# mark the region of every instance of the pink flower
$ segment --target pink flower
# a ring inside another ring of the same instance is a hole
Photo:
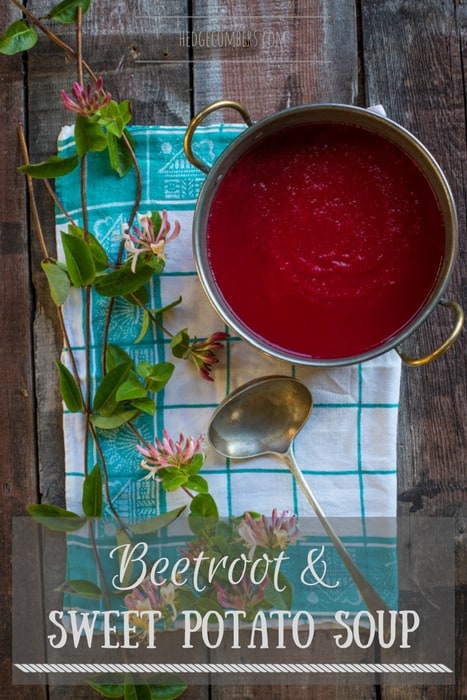
[[[72,86],[72,93],[74,100],[63,90],[61,90],[61,96],[63,105],[66,110],[77,113],[84,117],[92,116],[98,113],[100,109],[109,104],[111,100],[111,94],[103,90],[103,80],[99,76],[94,87],[88,84],[85,90],[78,82],[74,82]]]
[[[149,472],[144,478],[157,478],[157,472],[161,469],[169,467],[176,468],[180,468],[191,463],[195,455],[199,453],[205,437],[201,435],[196,439],[191,436],[185,439],[182,433],[180,435],[179,440],[175,442],[171,439],[168,431],[163,429],[163,441],[156,437],[153,445],[143,447],[137,444],[136,448],[144,457],[141,466]]]
[[[208,338],[204,340],[199,340],[195,339],[188,348],[188,353],[194,361],[202,377],[209,381],[214,381],[210,374],[212,369],[212,365],[218,362],[215,351],[223,348],[222,342],[228,338],[230,334],[223,332],[216,332]]]
[[[246,544],[250,547],[249,554],[253,554],[257,545],[268,549],[277,549],[285,550],[289,544],[298,537],[298,531],[295,515],[290,515],[289,511],[283,511],[280,516],[275,508],[269,521],[264,515],[257,518],[252,517],[250,513],[246,513],[241,521],[237,526],[237,531]]]
[[[211,544],[207,537],[203,535],[198,535],[197,537],[189,542],[186,547],[179,547],[179,551],[181,555],[187,558],[190,562],[194,562],[198,556],[203,554],[210,549]]]
[[[250,580],[245,577],[239,584],[229,584],[223,587],[216,581],[212,582],[216,590],[216,596],[219,603],[223,608],[241,610],[248,613],[255,610],[260,603],[264,600],[265,594],[265,589],[268,583],[267,577],[260,583],[254,585]]]
[[[156,236],[150,213],[138,217],[140,227],[134,226],[132,231],[128,231],[128,227],[124,230],[123,237],[125,241],[125,247],[132,261],[131,268],[134,273],[136,269],[137,258],[140,254],[148,252],[155,256],[165,260],[165,244],[178,236],[180,231],[180,225],[177,220],[171,233],[171,225],[168,219],[167,211],[163,211],[161,215],[161,222],[159,230]]]
[[[128,610],[141,612],[147,610],[153,610],[162,612],[162,619],[167,625],[175,620],[177,616],[177,610],[175,606],[176,598],[176,588],[174,584],[158,585],[154,584],[150,578],[146,578],[142,583],[124,598],[124,602]],[[141,635],[146,636],[148,632],[149,618],[145,616],[130,615],[130,620],[131,624],[141,629]]]

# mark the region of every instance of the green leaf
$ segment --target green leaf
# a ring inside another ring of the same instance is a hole
[[[145,379],[145,383],[148,390],[154,393],[161,391],[166,385],[172,376],[175,367],[172,363],[166,362],[161,362],[154,365],[144,361],[139,363],[137,369],[139,374]]]
[[[112,430],[118,428],[127,423],[138,415],[140,411],[136,408],[132,409],[123,409],[120,411],[115,411],[112,415],[108,416],[92,415],[90,418],[91,423],[97,428],[105,430]]]
[[[151,319],[151,311],[153,316],[162,316],[163,313],[170,310],[182,302],[182,296],[179,296],[176,300],[164,306],[157,309],[145,309],[144,312],[140,332],[138,336],[134,342],[137,344],[143,340],[149,328],[150,323]],[[142,303],[145,305],[147,305],[149,298]]]
[[[185,485],[189,489],[193,490],[197,492],[205,494],[208,493],[209,489],[207,481],[202,477],[198,475],[194,475],[189,477]]]
[[[47,278],[52,299],[57,306],[61,306],[66,301],[71,287],[70,280],[66,271],[61,268],[55,261],[47,260],[41,262],[41,267]]]
[[[162,217],[159,211],[156,210],[151,213],[151,219],[155,233],[159,232],[162,222]]]
[[[73,235],[62,232],[61,237],[68,273],[73,284],[77,287],[83,287],[92,284],[96,276],[96,269],[93,257],[89,247],[85,241]]]
[[[93,599],[100,599],[102,595],[101,589],[94,583],[90,581],[82,579],[73,579],[65,582],[54,590],[57,592],[70,593],[78,595],[82,597]]]
[[[142,321],[140,331],[137,337],[134,342],[136,344],[140,343],[144,338],[150,326],[150,315],[147,309],[145,309],[142,316]]]
[[[177,589],[177,609],[180,611],[195,609],[196,605],[197,598],[194,593],[190,590],[181,587]],[[150,684],[152,682],[149,680]]]
[[[61,23],[67,24],[74,23],[77,17],[77,10],[79,6],[82,10],[83,15],[87,11],[91,3],[91,0],[63,0],[50,11],[47,16],[48,18],[53,19]]]
[[[291,610],[293,603],[293,589],[292,585],[286,576],[279,570],[277,581],[277,589],[273,584],[270,580],[268,582],[265,589],[265,601],[270,604],[273,608]],[[283,588],[283,591],[277,590]]]
[[[165,527],[178,518],[187,506],[182,506],[175,509],[157,516],[148,519],[142,522],[129,526],[132,532],[140,535],[153,533]]]
[[[149,684],[150,696],[151,700],[174,700],[184,693],[188,686],[180,680],[178,683],[166,684]]]
[[[140,375],[144,378],[150,377],[155,365],[145,360],[142,361],[137,364],[137,370]]]
[[[131,400],[131,405],[138,409],[138,410],[143,412],[151,416],[154,416],[156,409],[156,404],[154,400],[149,397],[144,398]]]
[[[167,491],[174,491],[186,484],[188,478],[181,469],[168,467],[160,470],[157,474],[161,477],[162,487]]]
[[[120,698],[123,696],[124,690],[123,684],[115,683],[109,683],[107,680],[107,676],[98,676],[92,679],[86,679],[87,683],[95,690],[105,697],[110,698]]]
[[[140,700],[144,699],[153,700],[174,700],[182,694],[187,689],[187,685],[179,677],[174,674],[159,674],[155,676],[149,676],[149,680],[147,683],[142,677],[138,678],[129,674],[123,677],[119,674],[105,674],[86,679],[91,687],[102,695],[109,698],[121,698],[125,692],[131,694],[124,697],[133,700]],[[145,689],[149,689],[150,695],[140,695],[138,689],[140,686]],[[161,683],[155,682],[160,679]]]
[[[224,610],[212,593],[205,595],[201,595],[197,600],[195,605],[195,609],[203,616],[210,611],[215,610],[222,614],[223,614]]]
[[[76,118],[74,134],[77,152],[80,156],[90,152],[99,152],[107,149],[107,137],[102,128],[96,121],[92,121],[90,117],[84,117],[78,113]]]
[[[75,513],[54,505],[44,504],[35,504],[27,507],[27,511],[33,519],[52,530],[65,532],[69,532],[77,530],[85,524],[86,520]]]
[[[131,682],[131,683],[127,680],[124,686],[124,700],[151,700],[151,696],[150,692],[149,687],[146,683],[142,684],[138,682],[136,685]]]
[[[53,155],[46,161],[34,164],[21,165],[18,169],[22,172],[36,178],[45,178],[50,179],[63,176],[73,171],[78,166],[79,160],[79,156],[75,155],[65,158]]]
[[[181,329],[172,339],[170,345],[173,355],[178,358],[182,359],[186,357],[188,350],[190,342],[190,338],[187,329]]]
[[[69,224],[68,229],[68,233],[86,242],[89,248],[95,263],[96,269],[101,271],[109,267],[107,254],[105,250],[94,235],[89,232],[85,233],[84,229],[73,224]]]
[[[80,390],[72,373],[64,364],[57,360],[56,362],[59,374],[59,387],[62,398],[67,408],[71,412],[80,412],[84,407],[82,396]]]
[[[151,255],[145,260],[145,264],[148,264],[152,266],[154,274],[159,274],[164,271],[165,263],[165,259],[160,256]]]
[[[162,307],[153,310],[154,315],[155,314],[163,314],[163,313],[172,309],[178,305],[182,302],[182,296],[180,295],[177,299]]]
[[[117,388],[116,397],[117,401],[129,401],[135,399],[147,398],[147,390],[141,383],[134,372],[130,372],[127,380]]]
[[[131,363],[124,363],[116,366],[105,375],[96,391],[93,404],[93,410],[99,412],[101,416],[111,416],[116,409],[119,403],[116,397],[118,388],[126,381],[131,368]]]
[[[97,463],[92,470],[87,476],[84,481],[82,499],[82,508],[86,516],[91,517],[101,517],[103,512],[103,502],[102,477],[100,469]]]
[[[132,272],[130,265],[127,263],[118,269],[108,273],[95,280],[95,289],[100,295],[112,297],[123,296],[138,290],[149,281],[155,272],[154,266],[148,263],[137,265],[135,272]]]
[[[190,514],[188,518],[189,525],[192,531],[196,534],[206,529],[210,530],[215,527],[219,517],[217,506],[212,496],[208,493],[199,494],[191,501],[190,508]]]
[[[149,377],[146,378],[148,388],[151,392],[156,393],[162,390],[166,385],[172,376],[175,367],[172,363],[166,362],[162,362],[155,365],[154,370]]]
[[[37,43],[38,37],[36,30],[28,25],[25,20],[17,20],[10,25],[0,37],[0,53],[7,55],[13,55],[20,52],[29,50]]]
[[[204,454],[200,453],[196,453],[192,458],[190,463],[188,466],[187,473],[191,476],[197,473],[202,467],[204,463],[205,459]]]
[[[131,120],[132,116],[129,101],[125,100],[119,103],[111,99],[110,103],[101,108],[100,113],[99,124],[105,127],[108,132],[119,139],[122,137],[126,126]]]
[[[214,499],[210,494],[206,494],[197,496],[191,501],[190,510],[192,514],[198,515],[202,517],[208,517],[218,519],[218,509]]]
[[[132,366],[133,362],[129,354],[125,351],[119,346],[112,344],[108,344],[106,354],[106,360],[108,371],[118,365],[128,363]]]
[[[134,305],[141,306],[146,306],[149,301],[149,294],[148,290],[146,286],[142,286],[141,288],[129,294],[124,296],[125,300]]]
[[[124,177],[132,167],[133,163],[130,153],[123,140],[112,133],[108,131],[107,136],[107,143],[109,158],[109,162],[111,169],[117,173],[120,177]]]

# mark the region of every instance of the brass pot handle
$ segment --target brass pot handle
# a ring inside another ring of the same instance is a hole
[[[210,167],[197,158],[194,154],[192,148],[192,140],[195,132],[200,123],[211,113],[219,109],[228,108],[232,108],[239,112],[247,125],[251,126],[253,123],[249,114],[245,108],[238,102],[231,100],[224,99],[213,102],[202,109],[190,122],[187,128],[184,138],[184,148],[185,154],[190,163],[206,174],[209,172]]]
[[[453,329],[447,339],[436,349],[431,353],[420,358],[412,358],[404,352],[400,346],[396,346],[395,349],[404,363],[411,366],[421,366],[431,362],[439,357],[451,347],[459,335],[463,327],[464,321],[464,313],[462,307],[457,302],[441,299],[439,303],[452,309],[456,314],[456,322]]]

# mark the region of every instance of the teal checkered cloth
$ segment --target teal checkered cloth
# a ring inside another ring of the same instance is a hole
[[[268,358],[234,335],[228,341],[213,371],[214,382],[202,380],[191,361],[173,359],[168,340],[159,329],[150,329],[142,341],[136,344],[142,321],[140,308],[117,299],[109,340],[122,346],[137,361],[173,361],[176,365],[174,375],[164,390],[158,394],[156,416],[141,415],[135,423],[148,442],[166,428],[172,436],[205,434],[212,412],[225,395],[248,380],[268,374],[288,374],[297,377],[311,389],[314,401],[313,415],[295,440],[295,456],[327,515],[353,518],[353,537],[370,537],[374,543],[394,549],[393,533],[381,532],[378,519],[396,516],[396,439],[401,361],[393,351],[359,365],[326,369],[297,366]],[[167,245],[166,270],[150,284],[151,307],[160,308],[182,296],[183,302],[164,315],[164,325],[173,333],[188,326],[191,336],[203,338],[225,328],[206,297],[195,272],[191,244],[192,215],[204,175],[187,162],[183,150],[184,127],[133,126],[131,132],[144,183],[139,213],[167,209],[171,222],[180,221],[181,235]],[[209,448],[202,472],[223,516],[240,515],[247,509],[270,515],[273,508],[294,512],[300,516],[312,515],[309,504],[299,490],[285,464],[270,455],[240,462],[225,460]],[[155,480],[144,480],[134,434],[126,428],[99,432],[109,474],[109,492],[122,521],[139,521],[187,502],[184,492],[166,493]],[[122,178],[112,172],[103,153],[88,155],[88,198],[89,228],[114,259],[121,241],[122,227],[127,222],[133,205],[136,182],[133,172]],[[83,478],[83,416],[64,411],[67,508],[80,512]],[[224,124],[198,127],[193,145],[195,151],[205,162],[212,162],[244,127]],[[65,320],[80,369],[84,367],[84,333],[82,292],[74,289],[64,308]],[[91,354],[94,388],[101,376],[101,343],[108,298],[92,296],[92,343]],[[82,224],[79,177],[76,171],[56,181],[58,199],[77,223]],[[64,157],[74,153],[73,129],[66,126],[59,137],[59,154]],[[60,231],[66,230],[67,220],[57,211],[57,240],[60,254]],[[100,461],[91,440],[89,465]]]

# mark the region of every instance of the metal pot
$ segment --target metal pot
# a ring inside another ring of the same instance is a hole
[[[232,330],[259,350],[280,359],[301,364],[317,366],[332,366],[350,364],[367,360],[394,348],[407,365],[423,365],[437,358],[452,345],[462,330],[464,318],[463,310],[457,302],[444,300],[443,295],[451,274],[457,247],[457,217],[452,193],[443,173],[431,154],[415,137],[402,127],[384,116],[362,108],[337,104],[316,104],[284,110],[253,123],[246,109],[236,101],[222,100],[205,107],[192,119],[185,134],[184,147],[188,160],[207,175],[195,208],[193,228],[193,248],[195,262],[200,280],[209,299],[223,320]],[[404,151],[419,167],[431,186],[441,212],[445,231],[445,250],[442,265],[429,297],[416,315],[402,331],[369,351],[353,356],[326,359],[300,356],[278,348],[257,335],[236,316],[226,303],[215,281],[209,265],[206,242],[206,224],[218,185],[225,175],[245,152],[255,143],[285,128],[308,124],[313,122],[349,124],[362,127],[390,141]],[[212,112],[222,108],[233,108],[239,112],[249,128],[240,134],[222,153],[211,168],[196,157],[192,147],[193,137],[199,124]],[[431,313],[438,303],[448,307],[455,313],[454,327],[446,340],[432,352],[420,358],[411,358],[400,346],[401,342],[415,331]]]

